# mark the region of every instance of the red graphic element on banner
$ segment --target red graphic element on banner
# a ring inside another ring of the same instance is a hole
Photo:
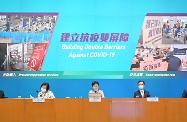
[[[42,67],[42,65],[46,52],[47,46],[48,48],[48,43],[37,43],[39,44],[35,44],[35,46],[29,62],[28,64],[28,68],[29,66],[31,70],[40,71]]]

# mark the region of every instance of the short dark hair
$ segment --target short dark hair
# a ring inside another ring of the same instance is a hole
[[[47,92],[50,88],[49,83],[45,82],[41,85],[41,87],[45,85],[47,87],[46,90]]]
[[[139,47],[142,48],[144,49],[144,46]]]
[[[96,83],[99,87],[99,82],[97,81],[93,81],[92,84],[92,88]]]
[[[139,83],[138,84],[141,82],[143,82],[144,86],[145,84],[146,83],[142,80],[141,80],[137,82]]]

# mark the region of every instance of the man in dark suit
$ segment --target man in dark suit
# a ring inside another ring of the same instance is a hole
[[[4,98],[4,91],[0,90],[0,98]]]
[[[149,91],[144,90],[145,84],[145,82],[140,80],[138,83],[138,86],[139,90],[134,93],[134,98],[145,98],[150,97],[150,95]]]
[[[187,90],[184,90],[182,94],[182,98],[187,98]]]

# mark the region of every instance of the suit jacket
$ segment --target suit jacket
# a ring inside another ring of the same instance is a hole
[[[184,90],[182,94],[182,98],[187,98],[187,90]]]
[[[0,90],[0,98],[4,98],[4,91]]]
[[[149,91],[144,90],[144,96],[142,97],[141,92],[140,94],[140,90],[136,91],[134,94],[134,98],[146,98],[151,96],[150,95]]]

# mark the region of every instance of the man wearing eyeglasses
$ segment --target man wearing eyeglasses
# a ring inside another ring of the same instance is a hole
[[[134,93],[134,98],[145,98],[150,97],[150,95],[149,91],[144,90],[145,86],[145,82],[141,80],[138,82],[138,88],[139,90]]]

